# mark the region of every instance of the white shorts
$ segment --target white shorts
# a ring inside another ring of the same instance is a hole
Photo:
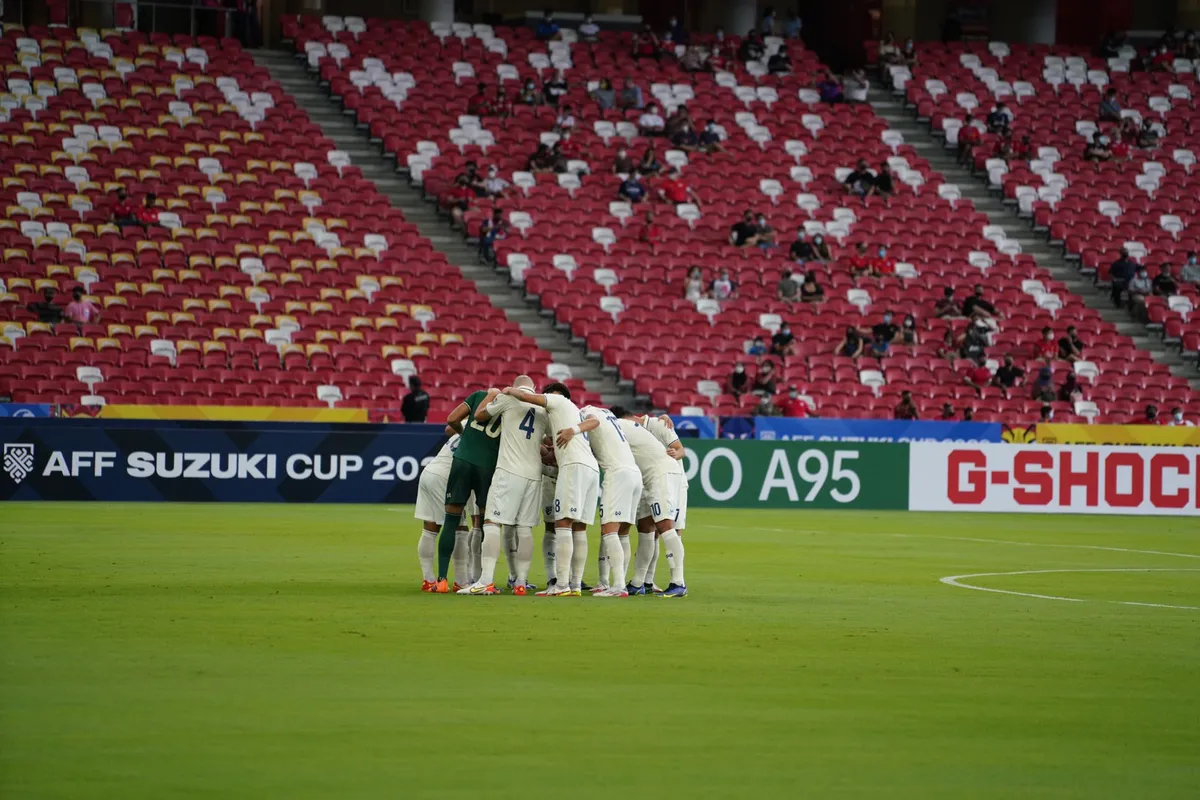
[[[439,526],[443,524],[445,513],[445,497],[449,473],[426,468],[420,475],[414,516],[417,520],[432,522]],[[462,515],[463,524],[470,528],[470,517],[478,513],[473,494],[464,507]]]
[[[689,484],[685,475],[679,484],[679,489],[676,502],[676,515],[673,526],[675,530],[680,531],[686,529],[686,523],[688,500],[688,494]]]
[[[613,523],[635,523],[642,491],[642,481],[640,472],[635,469],[623,469],[604,473],[602,484],[600,506],[601,525]]]
[[[568,464],[560,467],[556,484],[553,513],[557,519],[568,519],[589,524],[594,522],[597,509],[599,490],[599,471],[582,464]]]
[[[554,503],[556,488],[556,478],[543,475],[541,483],[542,491],[543,518],[545,523],[552,526],[556,520],[554,516]]]
[[[512,525],[531,528],[537,525],[539,516],[539,508],[542,498],[541,479],[528,479],[497,467],[494,473],[488,495],[488,507],[484,512],[485,519],[504,525]]]
[[[667,520],[676,521],[678,509],[676,505],[680,492],[680,485],[684,479],[681,474],[668,473],[651,477],[644,481],[642,496],[637,515],[639,520],[650,516],[655,523]]]

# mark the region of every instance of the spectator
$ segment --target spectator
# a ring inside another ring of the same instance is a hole
[[[763,339],[764,338],[757,335],[746,349],[747,354],[757,357],[760,357],[768,353],[768,349]]]
[[[513,113],[513,104],[503,86],[499,86],[492,102],[488,107],[485,113],[490,116],[495,117],[501,120],[506,120],[512,117]]]
[[[913,400],[911,391],[906,390],[901,392],[901,399],[899,404],[895,407],[894,414],[894,418],[898,420],[914,421],[919,419],[919,412],[917,407]]]
[[[473,160],[465,162],[464,171],[456,177],[456,182],[459,178],[471,191],[472,196],[477,197],[482,197],[485,193],[485,181],[479,173],[477,163]]]
[[[518,95],[518,102],[523,105],[532,106],[537,106],[542,104],[545,99],[542,92],[536,86],[532,79],[526,79]]]
[[[780,410],[774,403],[770,394],[763,394],[760,399],[760,402],[754,411],[754,415],[760,417],[773,417],[780,416]]]
[[[1039,416],[1039,422],[1049,422],[1053,420],[1054,412],[1052,405],[1048,404],[1043,404],[1040,409]]]
[[[1147,72],[1172,72],[1174,57],[1166,43],[1163,43],[1146,54],[1147,61],[1146,68]]]
[[[1007,396],[1007,391],[1019,386],[1023,380],[1024,374],[1024,370],[1014,365],[1014,360],[1011,354],[1005,355],[1002,366],[999,367],[993,377],[993,385],[1000,389],[1005,391]]]
[[[527,171],[534,174],[547,173],[552,173],[556,171],[557,161],[555,157],[551,152],[550,148],[543,144],[539,144],[535,152],[531,155],[527,161],[526,168]]]
[[[1128,289],[1129,301],[1129,308],[1138,319],[1145,320],[1145,299],[1153,293],[1153,284],[1144,265],[1139,265],[1137,273],[1129,283]]]
[[[987,116],[985,123],[989,132],[994,134],[1002,132],[1010,127],[1014,115],[1004,102],[998,102]]]
[[[846,326],[845,335],[834,351],[835,355],[851,358],[856,358],[862,354],[864,349],[864,341],[862,336],[857,327],[851,325]]]
[[[568,84],[565,78],[565,73],[561,70],[557,70],[554,76],[543,84],[543,94],[547,103],[553,106],[557,106],[561,97],[567,93],[568,89]]]
[[[831,71],[815,87],[819,94],[820,101],[827,104],[835,104],[844,102],[843,88]]]
[[[123,230],[125,227],[130,226],[138,225],[137,215],[135,206],[128,198],[125,190],[123,188],[116,190],[116,201],[112,206],[111,221]]]
[[[699,45],[687,46],[679,63],[681,68],[686,72],[701,72],[707,70],[707,59],[708,53],[707,48]]]
[[[1151,120],[1146,118],[1138,132],[1136,140],[1137,146],[1143,149],[1153,149],[1157,148],[1160,137],[1158,131],[1154,128]]]
[[[635,59],[648,58],[660,59],[661,43],[649,24],[644,24],[642,30],[634,35],[632,41],[632,54]]]
[[[1109,31],[1102,40],[1098,50],[1100,57],[1107,59],[1119,56],[1121,47],[1124,45],[1124,37],[1116,33]]]
[[[787,396],[779,406],[783,416],[793,418],[804,418],[809,416],[810,409],[808,403],[801,397],[797,386],[793,385],[789,387]]]
[[[981,357],[986,358],[986,349],[988,345],[987,333],[988,329],[986,323],[982,320],[978,319],[968,326],[960,340],[959,353],[962,357],[975,360]]]
[[[920,335],[917,327],[915,315],[907,314],[903,320],[900,331],[901,342],[907,346],[913,347],[920,344]]]
[[[867,103],[870,86],[870,82],[863,70],[859,69],[853,71],[848,79],[845,83],[844,89],[846,101],[850,103]]]
[[[1128,142],[1119,130],[1114,130],[1112,142],[1109,148],[1112,158],[1121,161],[1126,161],[1130,159],[1131,155],[1131,149]]]
[[[39,322],[53,324],[61,322],[63,318],[63,308],[53,301],[57,293],[55,288],[47,286],[42,291],[42,301],[30,303],[26,309],[36,315]]]
[[[795,355],[796,351],[796,341],[788,323],[784,321],[781,326],[772,337],[770,350],[772,354],[780,357],[784,360]]]
[[[820,262],[827,262],[833,259],[830,248],[823,235],[817,234],[812,238],[813,260]]]
[[[980,130],[974,124],[972,116],[968,115],[958,133],[958,152],[957,157],[960,165],[970,167],[973,163],[974,149],[980,142],[982,138]]]
[[[1061,402],[1068,403],[1072,403],[1085,398],[1082,389],[1078,383],[1078,379],[1074,372],[1069,372],[1064,380],[1063,384],[1059,387],[1057,399]]]
[[[483,83],[478,83],[475,93],[468,98],[467,109],[467,114],[475,116],[483,116],[487,114],[490,106],[487,95],[487,85]]]
[[[956,412],[952,404],[948,402],[942,404],[941,412],[939,418],[941,421],[953,421],[956,417]]]
[[[639,241],[650,245],[651,251],[656,253],[658,244],[662,242],[663,239],[661,227],[654,222],[654,216],[652,211],[647,210],[645,216],[643,225],[639,233]]]
[[[1024,134],[1018,142],[1012,144],[1011,149],[1011,154],[1012,158],[1017,160],[1026,161],[1032,158],[1034,154],[1034,149],[1032,143],[1030,134]]]
[[[143,228],[147,228],[152,225],[160,225],[160,219],[158,210],[156,208],[157,199],[155,193],[148,193],[143,198],[143,203],[136,213],[138,222]]]
[[[498,166],[492,164],[488,169],[488,175],[483,184],[484,193],[488,197],[494,199],[500,199],[504,198],[510,186],[509,182],[499,176]]]
[[[974,421],[974,417],[973,408],[968,407],[963,409],[962,416],[962,421],[967,422]]]
[[[664,39],[668,34],[672,42],[682,45],[687,45],[689,42],[689,32],[678,19],[677,17],[672,16],[669,21],[666,29],[664,33]]]
[[[631,110],[642,110],[644,107],[644,98],[642,90],[631,78],[627,78],[621,91],[619,100],[619,104],[622,109]]]
[[[873,331],[871,340],[868,346],[868,350],[867,354],[872,357],[882,359],[890,354],[891,343],[887,340],[879,333]]]
[[[812,245],[807,241],[805,232],[803,228],[798,230],[796,238],[789,248],[789,256],[793,261],[799,265],[803,265],[814,258],[814,253]]]
[[[409,393],[402,399],[401,412],[406,423],[424,423],[427,418],[431,399],[429,394],[423,390],[421,381],[417,375],[410,375],[408,379]]]
[[[973,294],[964,300],[962,311],[963,316],[976,319],[981,318],[990,319],[999,315],[995,306],[984,298],[984,286],[977,284],[974,288]]]
[[[758,229],[752,212],[748,210],[743,213],[742,219],[731,227],[729,243],[737,247],[746,247],[758,244]]]
[[[616,104],[616,95],[612,87],[611,82],[607,79],[601,79],[598,88],[592,92],[592,96],[595,100],[599,109],[603,112],[613,109]]]
[[[850,271],[851,277],[855,279],[856,285],[858,277],[865,277],[871,275],[872,263],[872,259],[869,253],[867,243],[860,241],[856,246],[854,254],[845,259],[847,265]]]
[[[896,269],[896,263],[895,259],[889,256],[886,246],[880,245],[876,252],[876,256],[872,258],[870,264],[871,274],[880,278],[891,275],[895,275]]]
[[[672,135],[671,141],[675,148],[691,153],[697,152],[700,149],[698,136],[691,126],[685,123]]]
[[[728,269],[721,269],[717,278],[712,281],[709,288],[711,296],[715,299],[722,302],[737,298],[738,286],[730,277]]]
[[[1182,408],[1178,406],[1172,408],[1171,413],[1171,418],[1166,425],[1170,426],[1195,427],[1195,424],[1191,421],[1186,419]]]
[[[1158,411],[1157,406],[1153,404],[1150,404],[1145,407],[1142,424],[1146,424],[1157,425],[1161,423],[1158,417]]]
[[[769,74],[790,74],[792,70],[792,62],[786,46],[781,46],[774,54],[769,57],[767,66]]]
[[[657,158],[656,152],[653,146],[649,146],[645,151],[641,160],[638,165],[638,172],[643,176],[653,176],[657,175],[661,172],[662,168],[661,164]]]
[[[791,40],[799,39],[802,28],[802,21],[797,11],[793,9],[788,14],[783,27],[783,32],[784,38]]]
[[[618,196],[623,199],[633,204],[637,204],[643,202],[645,198],[647,190],[645,186],[641,181],[636,171],[628,173],[626,178],[620,185],[618,191]]]
[[[878,52],[878,57],[880,64],[884,67],[903,64],[903,60],[900,53],[900,48],[895,37],[894,33],[889,31],[879,43]]]
[[[764,11],[760,29],[763,36],[773,36],[775,32],[776,12],[773,5],[768,5]]]
[[[943,290],[943,295],[941,299],[937,301],[934,307],[934,315],[940,319],[957,319],[962,318],[960,312],[959,306],[954,299],[954,289],[947,285]]]
[[[1180,279],[1186,283],[1200,284],[1200,262],[1195,251],[1189,251],[1187,255],[1187,259],[1180,272]]]
[[[553,12],[547,9],[535,29],[535,35],[538,40],[542,41],[546,41],[560,38],[560,30],[558,25],[553,18]]]
[[[824,301],[825,295],[823,288],[817,283],[814,272],[809,272],[804,276],[804,280],[801,286],[801,297],[804,302],[818,304]]]
[[[739,398],[750,391],[750,379],[744,368],[743,364],[739,362],[735,366],[732,373],[727,377],[725,390],[736,398]]]
[[[1057,397],[1053,383],[1052,372],[1051,367],[1047,366],[1041,368],[1036,379],[1031,385],[1030,396],[1032,400],[1045,403],[1051,403],[1055,401]]]
[[[64,319],[81,327],[90,324],[96,324],[100,317],[100,309],[93,303],[85,298],[84,288],[76,286],[72,292],[72,302],[67,305],[63,314]]]
[[[560,111],[556,118],[553,131],[560,134],[572,131],[576,125],[576,118],[574,115],[572,106],[568,103],[563,103]]]
[[[722,48],[719,44],[714,44],[708,56],[706,64],[709,71],[714,72],[725,71],[728,66],[729,60]]]
[[[948,329],[944,333],[942,342],[938,346],[936,352],[937,358],[946,359],[952,366],[958,355],[958,347],[952,330]]]
[[[579,39],[584,42],[591,44],[598,42],[600,30],[599,26],[595,23],[590,13],[585,15],[583,20],[578,29]]]
[[[686,105],[682,105],[669,114],[665,122],[664,129],[665,136],[669,139],[673,138],[685,125],[690,126],[694,128],[694,122]]]
[[[1200,59],[1200,42],[1198,42],[1194,32],[1189,30],[1185,34],[1184,39],[1178,50],[1177,55],[1180,58],[1190,59],[1194,61]]]
[[[707,297],[701,266],[694,266],[690,268],[685,280],[684,296],[687,301],[694,303],[703,298]]]
[[[894,188],[893,175],[888,165],[883,163],[873,181],[874,193],[889,197],[894,194]]]
[[[915,46],[915,41],[911,38],[907,38],[901,50],[901,54],[904,64],[911,68],[916,65],[918,58]]]
[[[461,174],[456,177],[453,185],[445,193],[448,209],[451,219],[451,227],[455,229],[462,228],[464,223],[464,215],[470,208],[472,202],[477,195],[469,185],[469,177]]]
[[[986,363],[986,358],[981,355],[971,359],[970,365],[964,374],[964,383],[976,389],[977,393],[982,396],[983,389],[991,385],[993,376]]]
[[[625,148],[620,148],[617,152],[609,172],[615,175],[631,175],[635,173],[636,169],[636,165],[632,158],[630,158]]]
[[[715,121],[710,120],[706,122],[704,130],[700,133],[698,138],[700,149],[709,154],[716,152],[725,152],[720,133],[716,126]]]
[[[993,157],[1002,160],[1007,163],[1012,159],[1012,145],[1011,138],[1002,134],[997,137]]]
[[[775,371],[773,362],[769,360],[762,362],[761,367],[755,377],[753,391],[769,398],[775,394],[777,390],[777,384]]]
[[[1123,295],[1136,274],[1139,265],[1130,258],[1128,250],[1122,248],[1118,258],[1110,267],[1111,297],[1114,307],[1120,308],[1123,303]]]
[[[657,104],[650,103],[647,107],[645,112],[638,118],[638,125],[640,134],[644,136],[659,136],[663,134],[665,130],[665,122],[663,118],[659,113]]]
[[[676,168],[672,168],[666,179],[659,184],[658,197],[662,201],[678,205],[690,202],[696,206],[700,206],[700,201],[694,190],[682,179],[680,171]]]
[[[1102,136],[1098,131],[1093,133],[1091,139],[1084,149],[1084,159],[1088,161],[1103,162],[1111,160],[1112,154],[1107,145],[1107,137]]]
[[[865,159],[859,159],[855,169],[848,174],[843,182],[848,194],[864,197],[876,192],[874,181],[875,177],[868,168]]]
[[[751,29],[743,39],[738,50],[738,59],[744,63],[751,61],[758,61],[763,58],[765,51],[765,46],[763,40],[758,31]]]
[[[1119,122],[1121,118],[1121,105],[1117,98],[1117,94],[1115,88],[1109,88],[1105,93],[1103,98],[1100,103],[1098,113],[1098,120],[1102,122]]]
[[[480,245],[479,256],[484,263],[492,265],[496,264],[495,241],[507,238],[509,228],[501,210],[497,208],[493,210],[493,216],[489,219],[485,219],[481,226],[479,240]]]
[[[800,284],[795,275],[790,269],[785,269],[777,285],[777,299],[790,305],[796,302],[800,296]]]
[[[881,338],[889,344],[895,343],[900,333],[900,328],[893,323],[893,315],[891,311],[884,312],[884,314],[881,322],[872,327],[872,332],[877,338]]]
[[[1168,297],[1178,293],[1178,284],[1171,273],[1171,268],[1169,264],[1165,263],[1160,265],[1159,273],[1155,277],[1152,282],[1154,295],[1162,297]]]
[[[1075,326],[1068,326],[1066,334],[1058,340],[1058,358],[1072,363],[1084,359],[1084,350],[1085,346],[1079,337]]]
[[[1035,345],[1035,353],[1037,358],[1048,363],[1054,360],[1058,355],[1058,347],[1055,341],[1053,329],[1047,326],[1042,328],[1042,339]]]
[[[764,215],[760,213],[756,217],[757,237],[757,245],[764,251],[776,245],[776,232]]]

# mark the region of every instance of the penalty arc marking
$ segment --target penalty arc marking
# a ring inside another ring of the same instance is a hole
[[[1117,573],[1190,572],[1200,572],[1200,568],[1089,568],[1087,569],[1049,569],[978,573],[943,577],[939,579],[943,584],[971,590],[1048,600],[1083,603],[1088,601],[1078,598],[1016,591],[980,586],[964,582],[968,579],[1026,575],[1076,573]],[[1110,603],[1122,605],[1200,611],[1200,606],[1192,606],[1113,600],[1095,600],[1099,602]]]

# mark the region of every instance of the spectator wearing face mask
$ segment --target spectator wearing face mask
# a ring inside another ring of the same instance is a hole
[[[649,24],[645,24],[641,30],[632,37],[632,54],[635,59],[650,58],[659,59],[661,54],[661,43],[658,36],[654,32]]]
[[[641,181],[636,171],[627,174],[626,178],[620,185],[618,191],[618,196],[623,199],[633,204],[637,204],[643,202],[646,196],[647,190],[645,186]]]
[[[1123,295],[1136,275],[1139,265],[1132,260],[1128,251],[1122,247],[1118,258],[1110,267],[1109,274],[1111,285],[1111,297],[1114,307],[1120,308],[1123,304]]]
[[[591,94],[601,112],[605,112],[614,108],[616,104],[616,94],[609,79],[601,79],[598,86]]]
[[[934,316],[940,319],[956,319],[961,318],[960,307],[954,298],[954,291],[952,287],[948,286],[943,288],[943,296],[935,303],[934,310]]]
[[[559,69],[552,78],[547,79],[543,86],[543,96],[547,104],[557,106],[561,97],[567,93],[569,87],[565,77],[565,73]]]
[[[982,135],[978,128],[973,124],[973,117],[968,114],[965,119],[963,126],[959,130],[958,139],[957,158],[960,165],[969,167],[973,164],[974,152],[975,147],[979,145],[982,139]]]
[[[469,97],[467,103],[467,114],[475,116],[483,116],[488,113],[490,105],[487,95],[487,85],[483,83],[477,84],[476,92]]]
[[[1073,371],[1066,375],[1063,383],[1058,390],[1058,401],[1066,403],[1072,403],[1084,399],[1084,394],[1076,376]]]
[[[893,313],[887,310],[884,314],[881,322],[872,327],[872,333],[876,338],[880,338],[890,345],[896,342],[900,334],[900,327],[893,323]]]
[[[84,289],[80,287],[75,287],[72,292],[72,302],[68,303],[63,313],[64,320],[75,323],[81,330],[84,325],[97,323],[100,317],[100,310],[94,303],[86,299]]]
[[[987,116],[985,123],[990,133],[996,134],[1009,128],[1010,129],[1014,114],[1003,102],[998,102],[992,110]]]
[[[797,279],[797,276],[789,270],[785,270],[782,275],[777,285],[777,300],[791,304],[795,303],[800,298],[800,283]]]
[[[904,318],[900,327],[900,342],[906,346],[913,347],[920,344],[920,334],[917,328],[917,321],[915,315],[909,314]]]
[[[643,156],[638,165],[637,169],[638,173],[644,177],[654,176],[659,174],[663,168],[657,157],[654,147],[648,147],[644,152]]]
[[[751,61],[760,61],[765,53],[765,46],[763,40],[758,31],[752,29],[743,38],[738,50],[738,59],[744,63]]]
[[[844,85],[844,89],[846,101],[850,103],[867,103],[870,87],[870,81],[862,69],[858,69],[851,72]]]
[[[678,169],[672,169],[665,180],[660,183],[657,193],[660,201],[667,202],[677,206],[689,202],[699,207],[701,203],[699,197],[683,178]]]
[[[805,232],[802,227],[797,233],[797,237],[789,247],[789,256],[797,265],[803,265],[809,261],[814,259],[814,254],[812,246],[807,240]]]
[[[658,246],[663,240],[663,235],[661,227],[655,222],[653,212],[648,210],[645,215],[643,225],[639,232],[638,238],[640,242],[650,245],[651,253],[657,253]]]
[[[846,188],[847,193],[861,197],[866,197],[877,192],[874,181],[876,177],[868,170],[866,159],[859,159],[854,170],[847,175],[843,183]]]
[[[983,356],[979,356],[972,359],[969,366],[963,374],[963,380],[965,384],[974,388],[981,396],[984,388],[990,386],[993,377],[991,372],[986,365],[986,360]]]
[[[1171,409],[1171,417],[1167,424],[1169,426],[1194,427],[1195,423],[1185,418],[1183,409],[1177,406]]]
[[[484,181],[483,185],[486,197],[496,199],[501,199],[505,197],[511,184],[500,176],[497,166],[493,165],[488,168],[487,178]]]
[[[735,366],[732,373],[727,377],[725,389],[727,393],[732,395],[736,398],[740,398],[741,396],[750,392],[751,384],[749,376],[746,372],[743,364],[739,362]]]
[[[635,173],[636,169],[636,165],[633,159],[628,155],[626,148],[619,148],[610,168],[611,174],[618,175],[630,175]]]
[[[1111,143],[1109,147],[1113,159],[1120,161],[1126,161],[1130,159],[1131,155],[1131,149],[1128,142],[1119,130],[1114,130]]]
[[[1102,122],[1120,122],[1122,108],[1114,88],[1109,88],[1105,93],[1099,105],[1098,114],[1098,120]]]
[[[732,280],[727,269],[721,269],[717,277],[711,283],[709,289],[711,297],[721,302],[736,299],[738,291],[738,284]]]
[[[784,360],[795,355],[796,351],[796,341],[788,323],[784,321],[778,330],[772,337],[770,350],[772,354],[778,356]]]
[[[713,120],[709,120],[706,124],[704,130],[700,133],[698,138],[699,146],[702,151],[710,154],[718,152],[725,152],[722,142],[720,134]]]
[[[867,344],[867,354],[872,357],[879,359],[884,358],[890,354],[891,350],[891,343],[881,334],[873,330],[870,342]]]
[[[507,238],[508,232],[508,224],[503,217],[503,212],[499,209],[495,209],[491,218],[485,220],[481,226],[479,238],[479,257],[482,262],[492,265],[496,264],[495,241]]]
[[[1128,298],[1129,308],[1138,319],[1145,320],[1145,299],[1153,293],[1153,283],[1149,276],[1146,267],[1139,265],[1138,271],[1129,283],[1128,290]]]
[[[1138,147],[1144,149],[1154,149],[1158,147],[1160,137],[1158,131],[1154,128],[1151,120],[1148,118],[1143,121],[1142,127],[1138,130],[1136,140]]]
[[[1066,334],[1058,340],[1058,358],[1072,363],[1084,359],[1084,353],[1085,345],[1078,335],[1076,326],[1068,326]]]
[[[776,246],[776,232],[764,215],[761,213],[757,215],[755,223],[757,230],[757,246],[764,251]]]
[[[546,41],[560,38],[560,28],[553,18],[553,11],[547,10],[544,14],[542,19],[535,28],[535,36],[540,41]]]
[[[857,327],[851,325],[846,326],[844,337],[834,350],[834,355],[851,358],[856,358],[863,353],[865,344],[862,336]]]
[[[573,107],[568,103],[563,103],[561,109],[556,118],[553,131],[560,134],[565,134],[573,131],[576,125],[576,118],[573,111]]]
[[[1022,383],[1024,376],[1024,370],[1016,366],[1012,355],[1006,355],[1002,365],[997,370],[993,378],[993,385],[1005,392],[1006,398],[1010,389],[1018,387]]]
[[[891,276],[895,274],[896,268],[896,261],[888,255],[887,246],[881,245],[877,248],[875,257],[871,261],[870,266],[871,274],[876,277]]]
[[[1036,343],[1035,350],[1035,355],[1038,359],[1050,362],[1058,357],[1058,347],[1054,337],[1054,330],[1047,326],[1042,328],[1041,332],[1042,336],[1041,340]]]
[[[942,406],[939,418],[942,421],[954,421],[957,417],[957,412],[951,403],[945,402]]]
[[[687,46],[683,55],[679,60],[680,66],[684,71],[692,73],[708,71],[707,56],[708,58],[708,49],[702,45]]]
[[[523,84],[518,96],[518,102],[523,105],[530,106],[538,106],[544,103],[544,97],[542,93],[536,86],[532,79],[527,79]]]
[[[671,16],[668,23],[665,33],[670,35],[673,42],[677,44],[686,45],[689,43],[689,33],[687,29],[679,20],[676,16]]]
[[[981,318],[990,319],[999,316],[999,313],[994,305],[984,298],[984,287],[976,284],[972,295],[964,300],[962,311],[963,316],[976,319]]]
[[[640,110],[644,108],[644,96],[641,88],[636,84],[632,78],[626,78],[619,99],[619,105],[622,109],[629,110]]]
[[[729,243],[738,248],[758,245],[758,229],[752,212],[748,210],[743,213],[742,219],[731,227],[729,238]]]
[[[1189,251],[1185,262],[1180,272],[1180,279],[1185,283],[1200,284],[1200,260],[1194,251]]]
[[[919,411],[913,399],[911,391],[906,390],[901,392],[901,400],[894,410],[894,418],[897,420],[914,421],[919,419]]]
[[[760,417],[775,417],[780,416],[780,411],[773,401],[771,395],[767,394],[763,394],[760,399],[759,405],[755,408],[754,415]]]
[[[844,97],[843,88],[831,71],[823,80],[816,84],[816,90],[822,103],[831,104],[838,104],[844,102]]]
[[[824,289],[817,282],[814,273],[810,272],[804,276],[804,280],[800,287],[801,299],[807,303],[818,304],[824,301],[825,297]]]
[[[978,319],[968,325],[960,341],[959,353],[962,357],[973,360],[982,357],[986,358],[986,349],[988,345],[988,329],[985,321]]]
[[[763,362],[755,378],[753,388],[753,392],[764,395],[765,397],[769,398],[775,394],[777,390],[777,384],[774,363],[768,360]]]
[[[792,61],[786,46],[781,46],[768,60],[768,72],[773,75],[784,74],[790,74],[792,70]]]
[[[953,332],[948,329],[944,333],[942,341],[938,344],[936,352],[937,357],[948,361],[952,366],[958,356],[959,346],[955,339]]]
[[[1038,373],[1037,377],[1031,385],[1030,390],[1030,396],[1032,400],[1045,403],[1051,403],[1058,399],[1053,381],[1053,374],[1051,368],[1047,366],[1041,368]]]
[[[1153,280],[1153,294],[1160,297],[1169,297],[1178,293],[1178,284],[1171,272],[1171,266],[1165,263],[1160,265],[1159,273]]]
[[[856,245],[855,252],[844,260],[852,277],[857,285],[858,279],[864,277],[871,275],[873,259],[869,252],[868,246],[866,242],[860,242]]]
[[[760,357],[768,354],[768,349],[763,339],[761,336],[756,336],[746,349],[746,353],[751,356]]]
[[[893,195],[895,190],[894,187],[893,175],[888,165],[883,163],[874,179],[873,184],[875,193],[885,197],[889,197]]]
[[[809,416],[810,409],[807,402],[801,396],[796,385],[789,386],[787,397],[778,405],[783,416],[793,418],[805,418]]]
[[[48,323],[52,325],[63,320],[63,307],[54,301],[57,293],[53,287],[45,287],[42,291],[42,301],[27,304],[27,310],[36,315],[39,322]]]
[[[684,296],[687,301],[694,303],[708,296],[704,282],[702,269],[698,266],[693,266],[689,271],[685,279],[684,292]]]
[[[1112,154],[1107,145],[1107,138],[1098,132],[1093,132],[1091,140],[1085,147],[1083,156],[1086,161],[1105,162],[1111,160]]]
[[[817,234],[812,237],[813,261],[826,262],[831,261],[833,257],[829,246],[823,235]]]
[[[677,149],[690,153],[698,152],[700,149],[699,137],[689,124],[684,123],[673,135],[671,138],[672,145]]]
[[[665,130],[665,121],[661,115],[656,104],[652,103],[647,106],[645,112],[638,118],[638,125],[639,131],[642,136],[661,136]]]

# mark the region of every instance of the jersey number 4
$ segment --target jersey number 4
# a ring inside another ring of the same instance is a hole
[[[524,417],[518,426],[518,429],[525,432],[527,440],[530,440],[535,431],[535,412],[531,408]]]

